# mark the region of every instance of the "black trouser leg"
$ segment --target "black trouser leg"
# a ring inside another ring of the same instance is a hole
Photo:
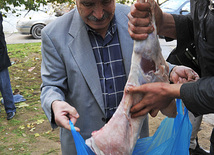
[[[212,133],[210,140],[210,154],[213,155],[214,155],[214,127]]]

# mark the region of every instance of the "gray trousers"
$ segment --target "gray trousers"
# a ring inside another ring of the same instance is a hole
[[[188,110],[189,119],[192,125],[192,132],[190,140],[190,147],[188,148],[195,149],[197,144],[196,139],[198,131],[199,133],[201,123],[202,121],[203,116],[202,115],[197,117],[196,117],[189,111]],[[182,101],[182,105],[184,108],[184,105]]]
[[[190,142],[190,147],[188,148],[195,149],[197,144],[196,141],[197,134],[200,129],[200,126],[202,121],[203,115],[196,117],[189,111],[189,113],[188,111],[190,121],[192,125],[192,132]]]

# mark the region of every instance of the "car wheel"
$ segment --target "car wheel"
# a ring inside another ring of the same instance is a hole
[[[42,24],[37,24],[33,26],[31,32],[31,33],[33,37],[33,38],[38,39],[42,38],[41,37],[41,30],[46,26]]]

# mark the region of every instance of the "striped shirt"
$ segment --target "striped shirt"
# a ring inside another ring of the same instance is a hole
[[[114,17],[111,22],[108,29],[104,39],[101,36],[88,26],[87,27],[89,36],[94,54],[99,74],[100,82],[101,84],[104,101],[107,120],[109,120],[117,108],[122,98],[123,94],[124,87],[126,82],[126,76],[124,67],[122,54],[121,50],[120,45],[115,18],[116,17]]]

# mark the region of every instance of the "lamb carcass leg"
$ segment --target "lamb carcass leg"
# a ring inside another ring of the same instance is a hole
[[[97,131],[92,132],[92,137],[86,140],[86,144],[98,155],[131,155],[137,140],[143,123],[146,116],[142,116],[137,118],[131,118],[130,114],[130,110],[131,106],[139,102],[142,98],[141,94],[136,94],[132,95],[127,93],[124,90],[124,94],[121,102],[118,108],[112,117],[109,121],[104,127]],[[143,41],[134,41],[134,51],[133,49],[131,68],[127,83],[125,87],[134,86],[138,86],[146,83],[160,81],[165,82],[169,82],[168,75],[169,77],[169,69],[168,65],[164,59],[162,55],[160,45],[157,36],[157,32],[155,28],[154,32],[149,35],[147,39]],[[162,113],[170,117],[176,117],[176,107],[175,103],[171,103],[170,106],[162,110]],[[150,1],[152,8],[152,21],[154,26],[155,26],[154,13],[154,2],[151,0]]]

